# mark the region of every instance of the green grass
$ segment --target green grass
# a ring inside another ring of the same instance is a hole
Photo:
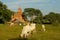
[[[46,27],[46,32],[43,32],[41,29],[41,24],[37,24],[36,27],[37,28],[36,31],[37,29],[36,33],[30,34],[32,35],[28,37],[28,40],[60,40],[60,25],[56,26],[50,25],[45,25]],[[22,27],[22,26],[17,25],[13,26],[9,26],[9,24],[0,24],[0,40],[18,40],[19,38],[19,34],[21,33]]]

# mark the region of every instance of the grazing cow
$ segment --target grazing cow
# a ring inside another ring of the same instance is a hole
[[[22,32],[20,36],[23,38],[24,36],[25,38],[30,35],[28,34],[32,34],[30,33],[33,32],[35,30],[36,30],[35,24],[33,23],[29,24],[29,22],[25,27],[24,25]]]
[[[37,24],[31,23],[30,26],[30,31],[35,32],[36,30],[36,26],[35,25]]]
[[[10,23],[10,26],[14,25],[14,23]]]
[[[27,35],[28,29],[29,31],[29,24],[27,24],[27,25],[23,27],[21,35],[21,37],[26,37]]]
[[[46,25],[42,25],[42,30],[45,32],[46,31],[45,26]]]

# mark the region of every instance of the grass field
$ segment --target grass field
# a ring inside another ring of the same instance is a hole
[[[50,25],[45,25],[46,27],[46,32],[41,31],[41,24],[37,24],[36,26],[37,30],[36,33],[32,34],[31,34],[30,38],[29,36],[27,40],[60,40],[60,25],[56,26]],[[21,34],[22,26],[17,25],[19,26],[16,25],[14,26],[9,26],[9,24],[0,24],[0,40],[20,40],[19,36],[20,32]]]

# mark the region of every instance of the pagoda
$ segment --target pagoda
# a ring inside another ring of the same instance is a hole
[[[18,8],[18,11],[11,16],[11,21],[9,22],[16,22],[14,21],[18,22],[17,21],[21,22],[25,22],[23,17],[22,14],[22,9],[20,8]]]

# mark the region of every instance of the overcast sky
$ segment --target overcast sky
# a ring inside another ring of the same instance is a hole
[[[17,11],[18,7],[21,7],[22,9],[22,10],[26,8],[31,8],[40,9],[44,15],[45,14],[46,14],[52,11],[53,12],[60,13],[60,0],[0,0],[1,1],[8,6],[8,8],[14,11]]]

